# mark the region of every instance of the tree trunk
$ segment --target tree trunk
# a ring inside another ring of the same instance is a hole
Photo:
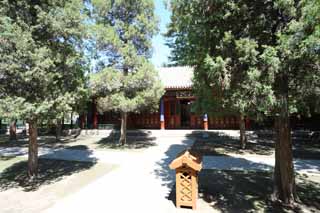
[[[275,157],[274,180],[274,191],[272,196],[274,201],[279,201],[285,205],[293,207],[293,205],[297,199],[295,181],[294,171],[293,158],[292,146],[290,124],[289,119],[288,100],[288,96],[283,94],[280,98],[281,107],[279,116],[275,120],[275,140],[276,144],[275,149]]]
[[[10,141],[15,141],[17,140],[17,136],[16,131],[17,130],[16,126],[17,120],[15,120],[11,122],[9,131],[10,135]]]
[[[121,115],[121,133],[120,137],[119,142],[121,145],[125,145],[126,144],[126,140],[127,124],[127,112],[122,112]]]
[[[241,113],[240,118],[239,124],[240,134],[240,141],[241,149],[245,149],[246,147],[247,140],[246,133],[245,118]]]
[[[65,128],[65,120],[64,113],[61,121],[62,121],[62,130],[66,129]]]
[[[37,128],[37,122],[35,121],[29,121],[29,142],[28,161],[28,174],[31,179],[36,178],[36,177],[38,173],[38,152],[37,135],[38,137]]]
[[[61,139],[62,131],[62,120],[61,119],[57,119],[56,128],[56,140],[60,140]]]
[[[70,124],[70,128],[73,129],[73,111],[71,111],[71,117]]]

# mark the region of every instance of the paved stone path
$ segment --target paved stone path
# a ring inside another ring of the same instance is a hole
[[[65,199],[58,203],[46,212],[52,213],[55,212],[81,212],[85,213],[92,212],[157,212],[161,213],[168,212],[192,212],[192,210],[180,209],[176,209],[173,202],[167,199],[174,185],[174,172],[168,168],[168,165],[176,154],[191,145],[194,141],[183,137],[177,137],[173,138],[165,137],[157,141],[158,146],[149,148],[142,153],[106,152],[98,151],[94,153],[95,157],[102,161],[121,164],[119,168],[89,185],[76,194]],[[200,200],[197,212],[214,212],[213,208],[203,201]]]
[[[184,136],[189,132],[179,132],[178,134],[173,131],[156,131],[152,134],[157,137],[157,146],[151,147],[141,152],[113,151],[72,150],[68,149],[40,149],[39,153],[42,157],[49,158],[82,161],[99,161],[119,165],[119,168],[91,183],[75,194],[64,199],[46,211],[50,213],[61,212],[71,212],[84,213],[93,212],[97,213],[102,212],[185,212],[193,212],[192,210],[180,209],[176,209],[173,202],[167,199],[174,186],[174,172],[168,168],[169,164],[179,152],[192,145],[193,139]],[[269,170],[273,169],[274,161],[274,156],[258,156],[250,155],[246,156],[235,155],[231,156],[204,156],[203,169],[257,170]],[[295,160],[295,166],[297,172],[306,173],[320,174],[320,160]],[[17,148],[0,148],[0,155],[26,155],[28,150]],[[209,204],[199,199],[197,212],[212,212],[216,211]]]
[[[239,156],[236,155],[232,156],[205,156],[203,161],[204,163],[204,168],[207,169],[230,170],[256,170],[271,171],[273,170],[275,161],[274,156],[267,156],[269,157],[261,156]],[[295,159],[294,162],[295,171],[299,173],[307,174],[307,173],[311,174],[320,175],[320,160],[315,160]]]

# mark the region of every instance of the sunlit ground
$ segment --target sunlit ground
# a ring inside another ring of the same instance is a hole
[[[85,186],[113,170],[116,166],[101,163],[85,162],[79,162],[59,160],[39,159],[39,175],[37,179],[33,181],[29,181],[27,174],[27,161],[21,157],[17,157],[9,160],[5,160],[1,159],[0,164],[0,205],[1,213],[24,212],[30,213],[39,212],[48,208],[65,197],[73,194]]]
[[[157,177],[174,185],[174,178],[169,175],[173,172],[169,170],[168,165],[175,157],[178,151],[189,146],[189,140],[195,141],[191,149],[205,156],[233,157],[234,154],[242,156],[250,155],[273,158],[274,152],[274,145],[273,136],[268,133],[252,132],[248,133],[248,144],[245,150],[239,150],[239,139],[227,131],[221,132],[210,132],[208,136],[204,138],[198,131],[190,131],[186,136],[187,140],[181,144],[175,144],[179,139],[172,135],[155,136],[148,131],[134,131],[128,133],[128,144],[122,148],[118,143],[119,133],[115,132],[106,135],[102,134],[88,134],[65,136],[58,140],[53,136],[39,136],[39,148],[58,149],[81,151],[81,155],[91,156],[94,151],[101,151],[124,152],[129,155],[133,154],[141,157],[148,163],[148,155],[144,156],[145,151],[152,149],[156,153],[161,152],[156,141],[160,138],[160,143],[167,143],[169,138],[170,144],[165,153],[160,153],[165,157],[159,162],[160,168],[156,169]],[[0,156],[0,206],[1,212],[39,212],[52,206],[67,196],[71,196],[89,184],[120,166],[97,161],[80,162],[74,161],[45,159],[39,158],[39,178],[35,181],[29,181],[27,175],[27,156],[25,155]],[[269,198],[272,191],[272,171],[239,171],[204,169],[199,173],[199,206],[211,206],[212,210],[227,212],[253,212],[286,212],[307,210],[311,212],[320,212],[320,174],[296,175],[297,185],[297,192],[301,202],[295,210],[287,210],[272,203]],[[320,159],[320,145],[316,143],[311,143],[307,135],[295,134],[293,138],[295,159]],[[23,134],[18,136],[18,141],[14,142],[8,140],[8,136],[0,135],[0,149],[8,149],[18,147],[27,150],[28,140]],[[174,186],[171,191],[168,199],[174,202]],[[87,195],[90,200],[91,195]]]

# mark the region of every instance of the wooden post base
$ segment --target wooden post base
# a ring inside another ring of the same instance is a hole
[[[208,130],[208,121],[204,121],[204,130]]]
[[[163,130],[165,129],[165,125],[164,121],[160,121],[160,129]]]

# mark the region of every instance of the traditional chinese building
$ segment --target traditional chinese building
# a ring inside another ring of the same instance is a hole
[[[152,112],[130,113],[128,117],[128,128],[140,128],[163,129],[238,129],[238,120],[237,116],[215,116],[199,115],[192,111],[192,105],[196,98],[192,92],[192,87],[193,69],[190,67],[165,67],[163,68],[159,68],[159,76],[165,88],[165,93],[161,99],[158,112]],[[81,126],[89,128],[104,128],[108,125],[120,125],[121,122],[119,113],[110,111],[103,114],[99,114],[94,102],[89,104],[87,114],[81,117]]]

